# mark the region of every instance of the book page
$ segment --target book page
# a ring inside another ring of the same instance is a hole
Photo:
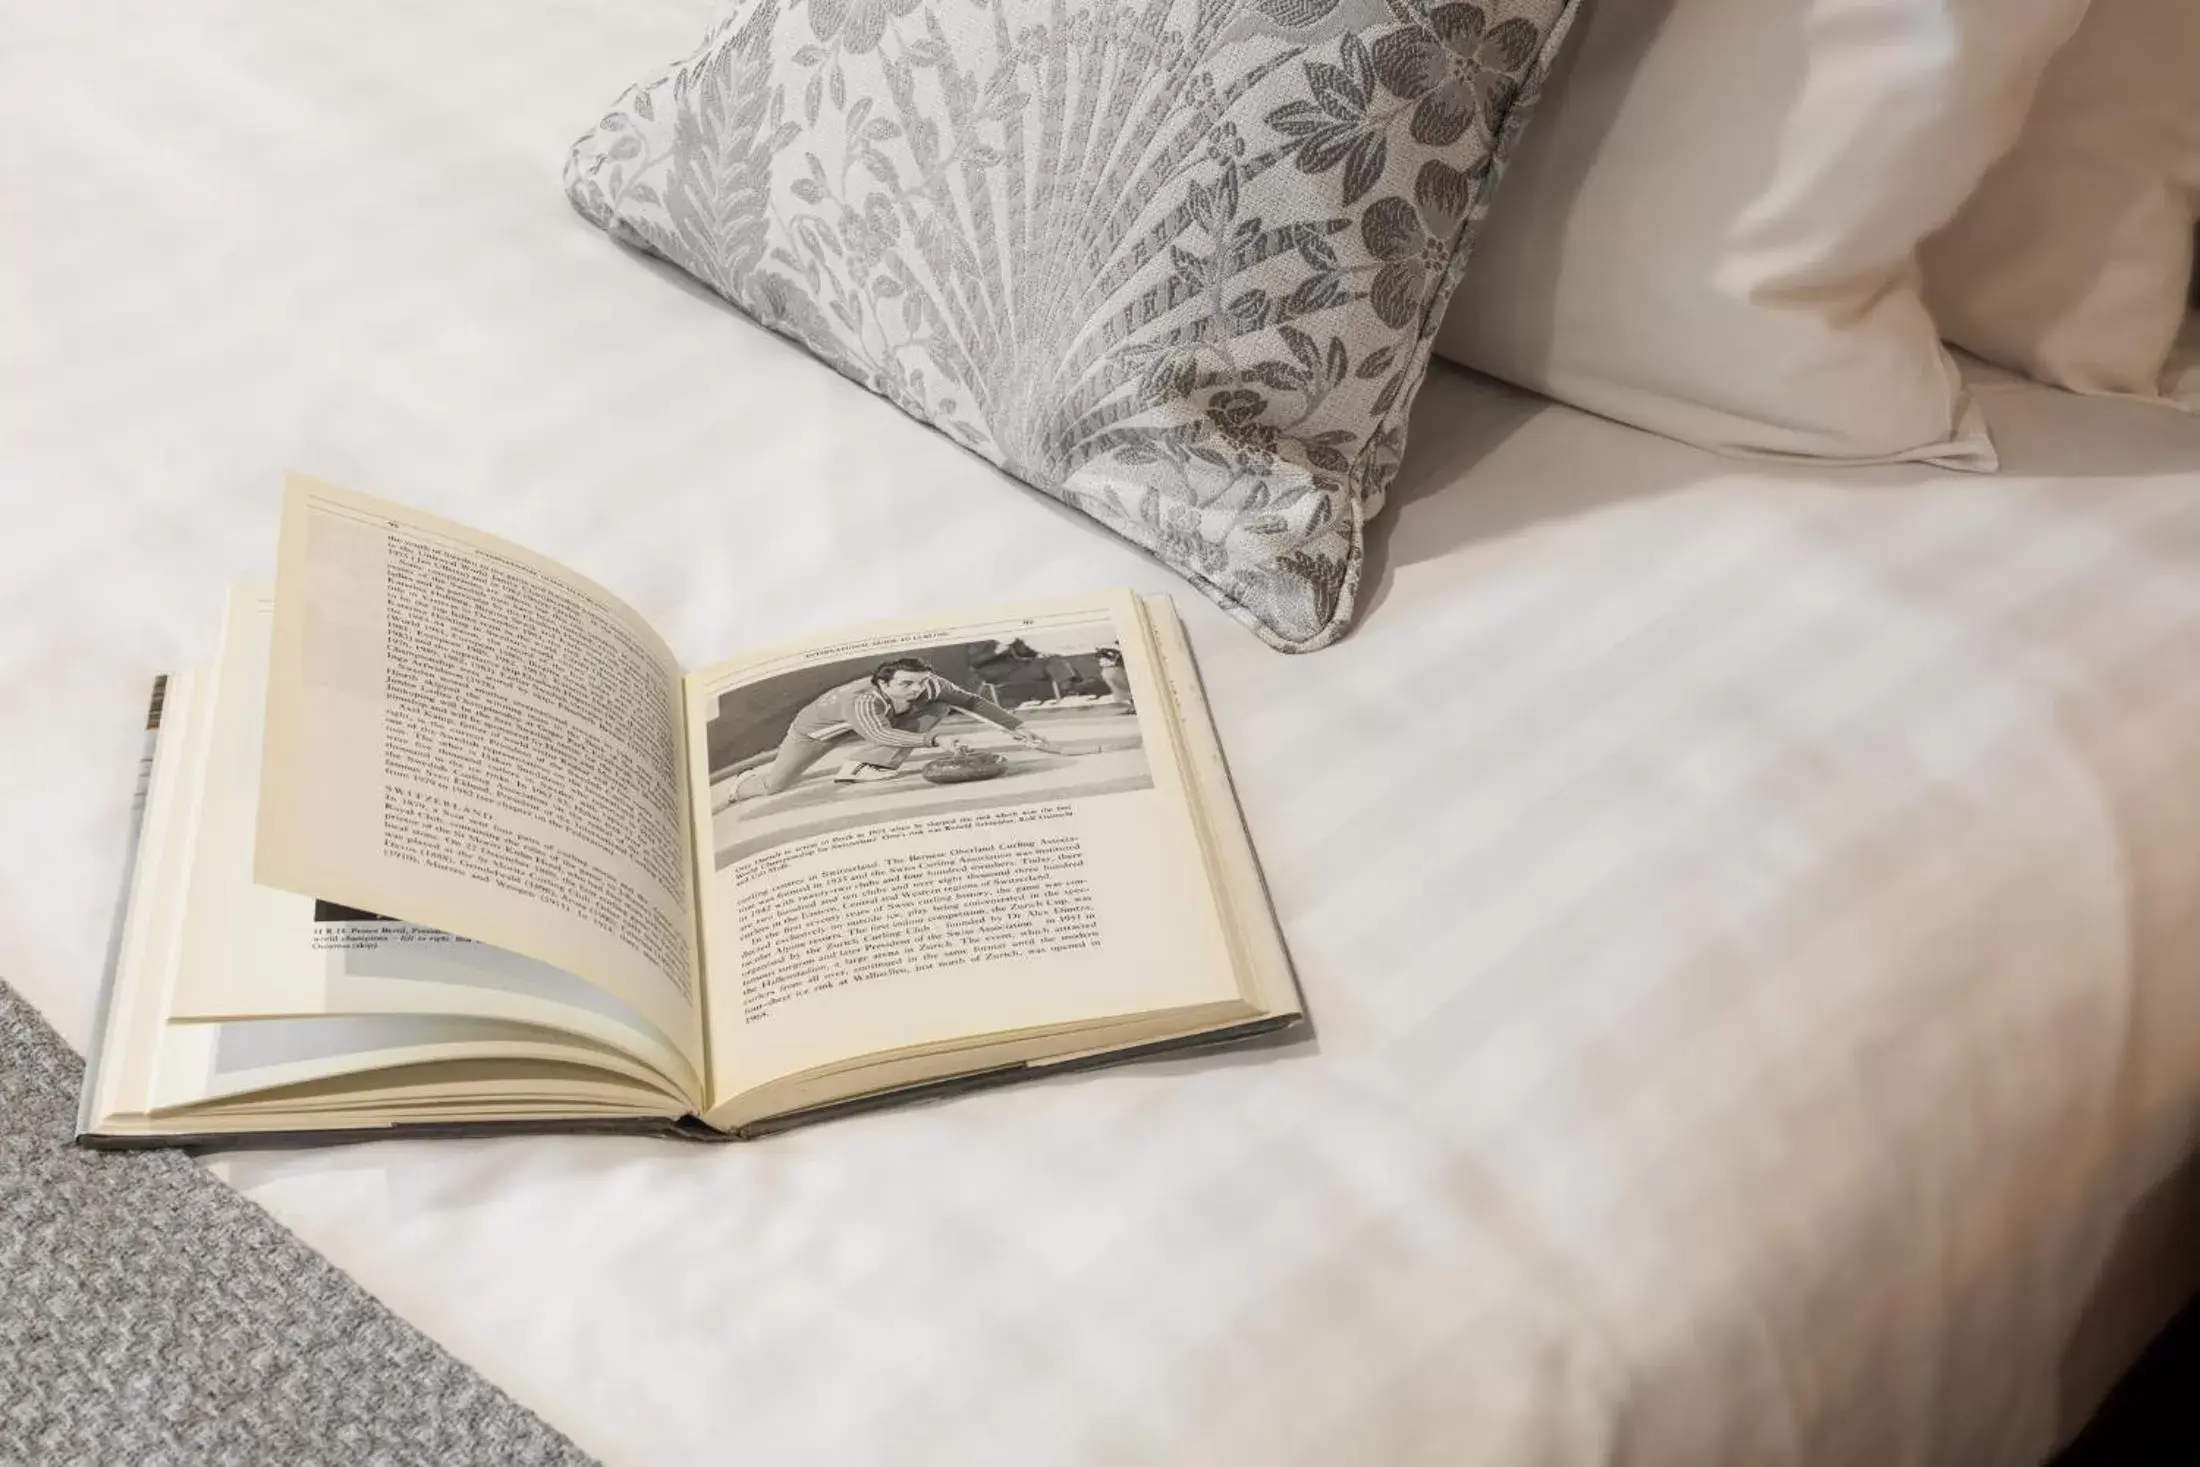
[[[94,1129],[107,1117],[144,1109],[162,1026],[162,1002],[170,985],[182,921],[191,835],[201,786],[213,670],[199,667],[168,676],[148,721],[155,725],[158,739],[148,781],[142,829],[133,868],[111,992],[91,1069],[94,1090],[80,1120],[80,1129]]]
[[[258,883],[461,935],[554,966],[619,999],[676,1042],[697,1071],[704,1069],[677,664],[660,637],[613,595],[536,554],[420,512],[294,476],[285,494],[255,870]]]
[[[166,1002],[169,1019],[188,1021],[319,1019],[334,1016],[447,1016],[460,1031],[468,1019],[539,1025],[638,1057],[690,1097],[701,1095],[700,1074],[670,1037],[611,994],[550,965],[445,932],[258,884],[252,881],[274,612],[272,587],[232,587],[216,671],[205,772],[193,837],[176,978]]]
[[[655,1072],[610,1049],[585,1044],[564,1032],[502,1021],[438,1016],[389,1015],[263,1020],[244,1023],[168,1025],[160,1034],[161,1053],[154,1068],[149,1110],[178,1109],[316,1081],[363,1076],[362,1089],[377,1083],[375,1076],[403,1068],[497,1060],[541,1060],[547,1073],[564,1073],[568,1066],[588,1070],[596,1084],[620,1077],[629,1082],[636,1102],[653,1098],[663,1111],[677,1113],[686,1101]]]
[[[1244,813],[1236,797],[1221,744],[1187,635],[1175,608],[1164,595],[1142,598],[1162,688],[1169,699],[1172,719],[1180,734],[1189,780],[1202,792],[1198,805],[1207,864],[1226,911],[1237,969],[1264,1015],[1303,1014],[1303,1004],[1260,869]]]
[[[1202,856],[1181,752],[1135,598],[1126,592],[866,629],[744,657],[688,678],[689,789],[698,848],[715,1103],[790,1074],[886,1052],[1239,999],[1229,945]]]

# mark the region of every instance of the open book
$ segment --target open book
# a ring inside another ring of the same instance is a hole
[[[528,551],[409,509],[294,477],[285,498],[275,588],[232,591],[218,661],[164,680],[130,881],[78,1137],[89,1145],[195,1144],[503,1127],[662,1128],[736,1135],[892,1098],[1287,1027],[1303,1014],[1182,632],[1167,601],[1120,592],[853,629],[685,672],[650,625],[601,587]]]

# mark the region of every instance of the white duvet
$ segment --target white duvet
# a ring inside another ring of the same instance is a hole
[[[1178,588],[1319,1038],[1290,1050],[1121,1068],[719,1148],[595,1139],[399,1144],[228,1159],[220,1170],[407,1317],[607,1462],[1989,1464],[2037,1462],[2131,1342],[2082,1360],[2083,1327],[2141,1207],[2200,1142],[2200,420],[1988,379],[1981,391],[2007,472],[1769,470],[1715,459],[1449,373],[1425,394],[1359,632],[1311,658],[1281,657]],[[410,499],[567,560],[631,598],[691,660],[843,621],[1113,582],[1170,590],[1168,575],[572,217],[556,184],[564,144],[625,81],[693,40],[701,4],[3,3],[0,35],[0,971],[81,1047],[87,1043],[147,679],[211,654],[225,582],[267,573],[283,467]]]

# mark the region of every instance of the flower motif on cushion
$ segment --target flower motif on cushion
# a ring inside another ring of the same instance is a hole
[[[1382,263],[1371,290],[1371,303],[1380,319],[1393,328],[1404,328],[1424,310],[1430,285],[1445,273],[1473,194],[1471,175],[1433,160],[1424,163],[1415,179],[1415,203],[1389,196],[1370,206],[1362,218],[1362,235],[1369,252]]]
[[[1260,394],[1245,389],[1230,389],[1219,393],[1209,402],[1208,415],[1219,426],[1226,428],[1242,428],[1251,424],[1269,405]]]
[[[864,55],[876,49],[890,20],[911,14],[918,8],[919,0],[807,0],[809,21],[813,33],[820,42],[829,42],[837,36],[847,52]]]
[[[1493,137],[1520,85],[1520,77],[1539,49],[1540,31],[1527,20],[1516,18],[1489,27],[1484,11],[1472,2],[1441,4],[1429,12],[1429,29],[1402,29],[1385,34],[1371,47],[1376,74],[1386,90],[1403,101],[1415,103],[1409,131],[1423,145],[1446,146],[1456,142],[1479,117]]]

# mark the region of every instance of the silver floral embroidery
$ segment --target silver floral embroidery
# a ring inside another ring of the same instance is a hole
[[[1575,0],[1423,5],[1406,0],[1149,0],[1075,7],[1066,0],[734,0],[695,55],[631,90],[573,149],[565,182],[578,210],[625,242],[664,256],[863,385],[1154,552],[1278,648],[1312,650],[1350,623],[1364,520],[1376,510],[1403,448],[1405,418],[1490,188],[1562,35]]]

